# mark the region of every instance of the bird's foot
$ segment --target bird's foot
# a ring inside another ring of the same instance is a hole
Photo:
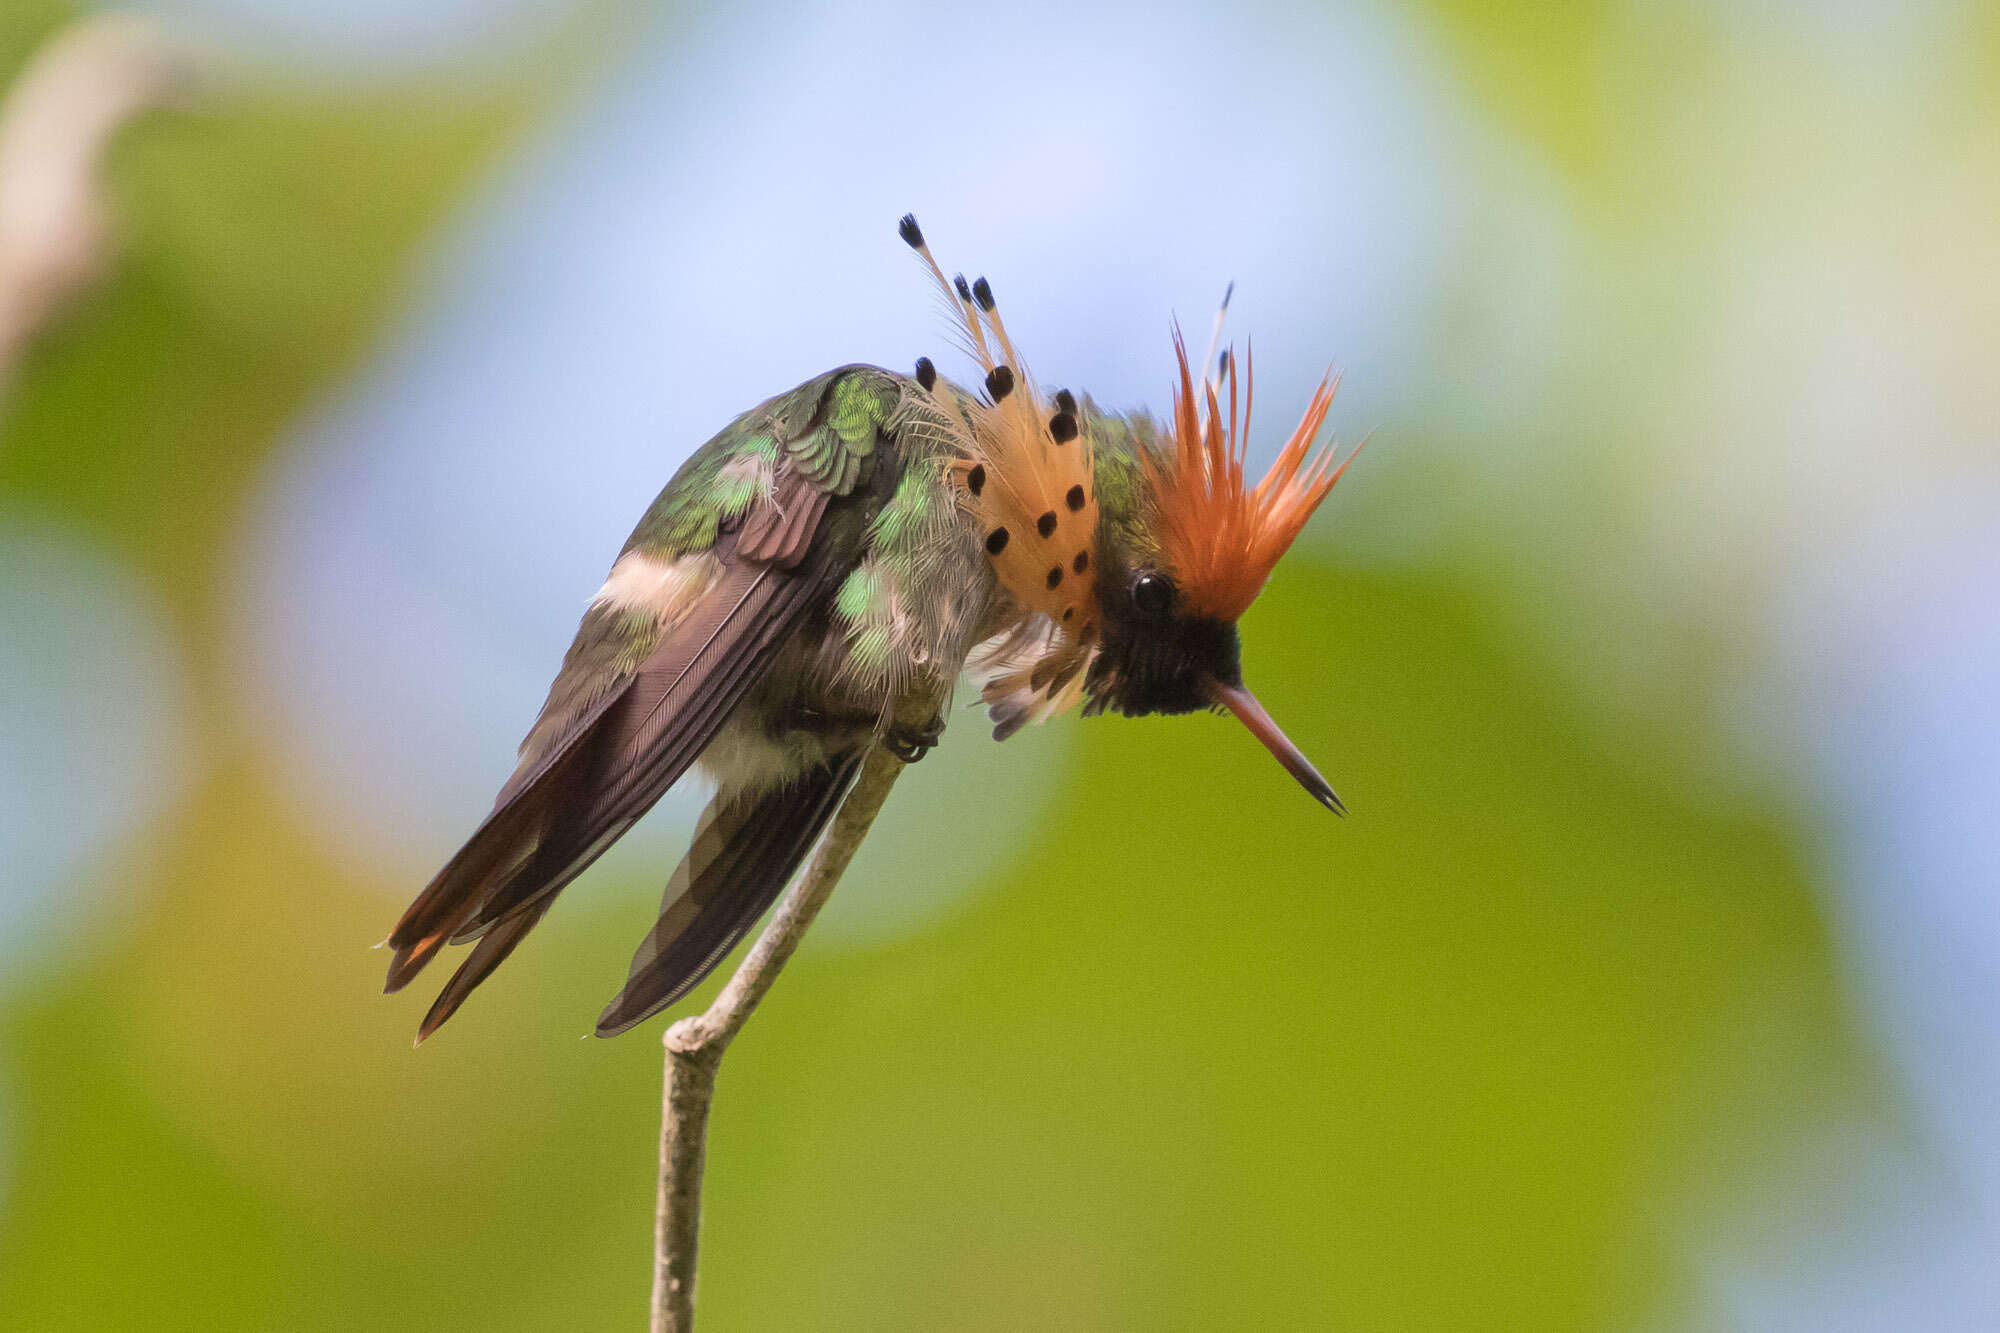
[[[946,726],[942,712],[919,724],[899,725],[890,729],[884,739],[885,747],[897,758],[906,764],[915,764],[939,743]]]

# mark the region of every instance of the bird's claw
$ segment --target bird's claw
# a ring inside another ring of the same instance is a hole
[[[945,728],[945,720],[940,713],[922,724],[900,725],[891,729],[884,738],[884,744],[891,754],[906,764],[915,764],[939,743]]]

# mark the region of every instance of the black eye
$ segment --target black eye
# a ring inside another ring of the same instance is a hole
[[[1168,577],[1155,573],[1145,573],[1138,576],[1132,584],[1131,595],[1134,606],[1141,613],[1154,618],[1164,617],[1172,608],[1177,593],[1174,585]]]

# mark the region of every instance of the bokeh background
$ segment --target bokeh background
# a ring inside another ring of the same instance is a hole
[[[1265,458],[1329,358],[1345,371],[1338,434],[1372,443],[1245,622],[1249,678],[1354,809],[1331,821],[1226,719],[1064,720],[996,746],[972,713],[909,781],[800,957],[727,1063],[713,1127],[700,1307],[710,1329],[1995,1329],[2000,1313],[2000,10],[1969,0],[979,6],[160,0],[134,20],[47,0],[0,10],[0,524],[0,1325],[10,1329],[571,1329],[639,1326],[649,1278],[659,1025],[612,1043],[577,1040],[620,979],[699,798],[677,795],[589,876],[457,1021],[413,1054],[421,995],[381,998],[375,941],[489,801],[588,596],[638,513],[686,453],[737,412],[837,362],[953,361],[893,220],[914,208],[947,263],[990,274],[1041,374],[1117,405],[1166,405],[1171,317],[1201,329],[1231,279],[1235,334],[1255,336]],[[97,180],[97,209],[61,211],[65,162]]]

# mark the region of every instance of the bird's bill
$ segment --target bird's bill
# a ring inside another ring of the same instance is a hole
[[[1216,703],[1228,709],[1273,755],[1284,767],[1315,799],[1337,814],[1345,815],[1345,807],[1331,786],[1304,755],[1286,736],[1249,690],[1240,686],[1230,686],[1215,682],[1210,684],[1210,693]]]

